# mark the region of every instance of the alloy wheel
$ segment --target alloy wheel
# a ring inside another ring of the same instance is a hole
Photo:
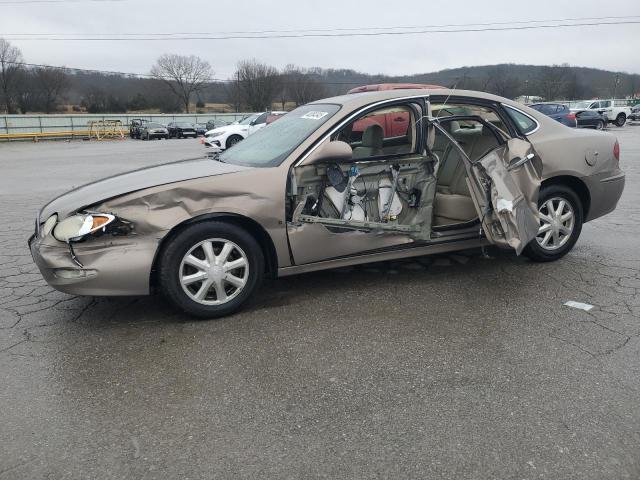
[[[183,290],[193,301],[203,305],[221,305],[230,301],[239,295],[246,285],[249,277],[249,261],[244,251],[235,243],[225,239],[216,238],[202,241],[191,248],[183,257],[179,271],[179,280]]]
[[[538,243],[543,249],[551,251],[561,249],[569,240],[573,232],[575,224],[575,212],[570,202],[561,197],[553,197],[542,204],[539,209],[540,223],[540,227],[536,239]]]

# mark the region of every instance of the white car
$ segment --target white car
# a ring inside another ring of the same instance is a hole
[[[241,120],[232,124],[216,128],[205,133],[205,138],[204,142],[205,146],[217,148],[221,150],[227,149],[251,135],[257,131],[265,127],[273,117],[281,116],[287,113],[283,111],[275,111],[273,112],[265,112],[252,114],[245,117]]]
[[[625,126],[624,125],[631,114],[631,109],[624,100],[591,100],[589,101],[581,101],[571,107],[571,111],[575,112],[587,110],[593,110],[606,115],[610,124],[612,123],[619,127]]]

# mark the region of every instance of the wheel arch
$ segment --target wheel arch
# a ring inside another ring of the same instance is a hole
[[[562,185],[571,188],[578,196],[582,204],[583,210],[583,215],[584,219],[588,218],[591,205],[591,195],[587,186],[584,181],[577,177],[569,175],[561,175],[546,179],[541,184],[541,188],[546,186],[555,185]]]
[[[271,237],[263,227],[256,221],[248,217],[233,213],[209,213],[188,219],[173,227],[168,234],[163,237],[159,244],[155,254],[152,266],[150,278],[150,290],[156,289],[158,282],[158,265],[162,252],[170,240],[180,233],[189,226],[198,223],[210,220],[223,221],[237,226],[244,229],[253,236],[258,242],[262,249],[265,261],[265,273],[272,277],[276,277],[278,266],[277,255],[274,243]]]

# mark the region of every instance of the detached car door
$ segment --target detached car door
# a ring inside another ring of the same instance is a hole
[[[536,239],[540,226],[538,207],[538,198],[541,180],[542,164],[532,145],[526,140],[518,138],[510,138],[504,132],[480,117],[474,116],[455,116],[429,122],[429,128],[434,128],[449,139],[462,157],[466,168],[468,186],[476,208],[483,232],[490,242],[502,248],[513,249],[519,255],[530,241]],[[458,124],[465,122],[480,124],[482,129],[488,129],[495,135],[499,145],[473,161],[465,150],[451,134],[447,124],[454,122]]]

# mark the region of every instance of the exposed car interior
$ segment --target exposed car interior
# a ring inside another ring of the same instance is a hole
[[[352,159],[341,163],[321,163],[296,167],[294,176],[297,198],[294,219],[305,222],[320,223],[337,231],[345,228],[385,232],[405,233],[417,239],[430,239],[433,229],[455,228],[478,219],[477,209],[469,191],[467,169],[457,146],[441,131],[434,129],[429,141],[430,149],[422,152],[417,151],[418,106],[404,105],[373,111],[342,128],[332,139],[347,143],[352,149]],[[480,122],[469,119],[447,121],[445,117],[476,116],[503,131],[504,126],[498,116],[489,108],[466,105],[433,105],[432,115],[443,119],[441,125],[473,162],[483,157],[502,143],[495,131]]]

